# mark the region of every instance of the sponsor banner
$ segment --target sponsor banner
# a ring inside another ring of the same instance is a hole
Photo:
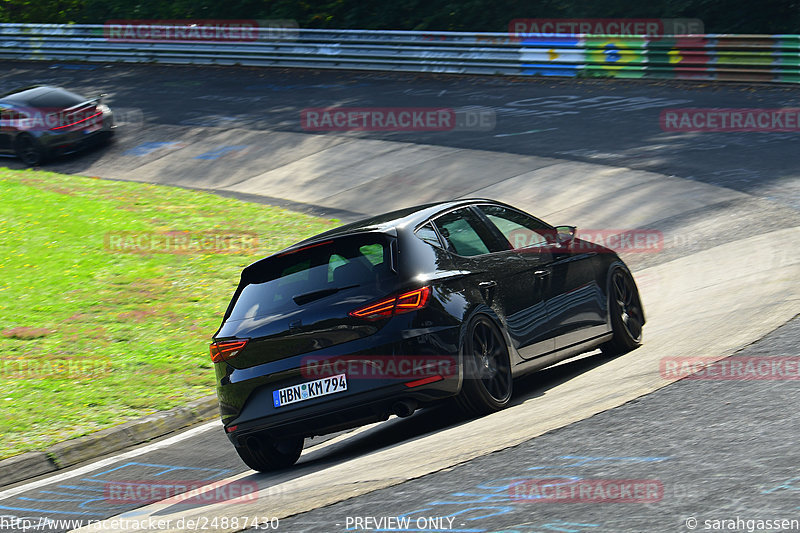
[[[650,66],[657,65],[660,70],[659,75],[666,78],[685,79],[706,79],[709,75],[709,67],[712,60],[712,49],[710,40],[703,37],[667,37],[660,41],[657,45],[649,44],[647,51],[647,61]]]
[[[533,503],[657,503],[663,499],[664,489],[662,482],[655,479],[577,479],[573,477],[530,479],[515,484],[509,488],[509,495],[513,501],[525,501]]]
[[[795,132],[800,131],[800,108],[682,108],[680,109],[665,109],[661,111],[659,118],[661,129],[668,132]]]
[[[742,357],[736,356],[718,360],[708,357],[665,357],[660,360],[659,368],[662,378],[669,380],[683,379],[700,380],[768,381],[795,380],[800,380],[800,356],[752,356]]]
[[[647,61],[645,46],[645,39],[641,37],[635,38],[609,38],[605,37],[599,38],[588,37],[585,44],[586,48],[586,67],[599,74],[617,77],[636,78],[644,77],[644,65]]]
[[[582,41],[576,38],[559,37],[555,38],[521,38],[519,57],[523,74],[531,75],[562,76],[576,76],[579,70],[583,68],[586,60]]]

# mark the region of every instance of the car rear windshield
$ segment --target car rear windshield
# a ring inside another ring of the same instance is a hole
[[[241,320],[267,316],[273,314],[283,314],[317,303],[324,304],[327,298],[336,295],[344,296],[357,290],[361,293],[380,295],[390,291],[397,277],[393,269],[391,236],[371,233],[338,238],[313,244],[295,251],[282,254],[259,262],[245,270],[235,302],[228,320]]]

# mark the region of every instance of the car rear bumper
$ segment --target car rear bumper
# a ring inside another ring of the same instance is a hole
[[[463,373],[458,352],[459,326],[429,328],[421,336],[418,330],[406,330],[400,335],[395,331],[337,345],[324,350],[290,357],[239,370],[226,363],[215,364],[221,416],[226,428],[237,428],[228,434],[235,443],[242,434],[264,432],[276,435],[320,435],[385,419],[391,414],[396,403],[405,401],[420,406],[453,396],[460,391]],[[343,374],[346,378],[348,390],[284,405],[275,405],[274,394],[278,390],[308,383],[324,377]],[[324,363],[337,363],[313,368],[309,359]],[[404,340],[382,344],[380,340],[398,339]],[[359,364],[347,365],[354,358]],[[362,366],[363,361],[376,364]]]
[[[91,132],[91,128],[80,128],[73,131],[68,131],[61,133],[46,132],[39,139],[42,144],[52,156],[64,155],[81,151],[103,143],[110,139],[114,135],[116,127],[114,123],[113,116],[105,115],[100,125],[99,129]]]
[[[114,129],[108,128],[89,133],[78,132],[69,134],[63,137],[55,137],[49,140],[46,146],[52,155],[64,155],[79,152],[101,144],[114,136]]]
[[[293,436],[308,437],[326,434],[384,420],[394,413],[396,405],[401,402],[417,407],[448,398],[457,394],[460,389],[460,379],[456,376],[410,389],[402,383],[350,396],[339,398],[332,397],[323,403],[288,412],[275,414],[243,422],[234,421],[228,428],[237,428],[227,433],[230,440],[235,446],[241,446],[247,436],[257,433],[280,437]]]

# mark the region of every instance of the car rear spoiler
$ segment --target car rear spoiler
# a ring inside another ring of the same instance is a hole
[[[96,97],[92,98],[73,106],[64,109],[65,113],[73,110],[79,109],[88,105],[88,104],[99,105],[104,97],[108,95],[106,93],[102,93]]]

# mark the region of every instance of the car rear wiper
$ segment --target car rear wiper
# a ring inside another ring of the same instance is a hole
[[[297,305],[304,305],[311,302],[331,295],[343,290],[358,287],[360,284],[356,284],[347,286],[335,288],[330,288],[313,291],[297,295],[292,298]]]

